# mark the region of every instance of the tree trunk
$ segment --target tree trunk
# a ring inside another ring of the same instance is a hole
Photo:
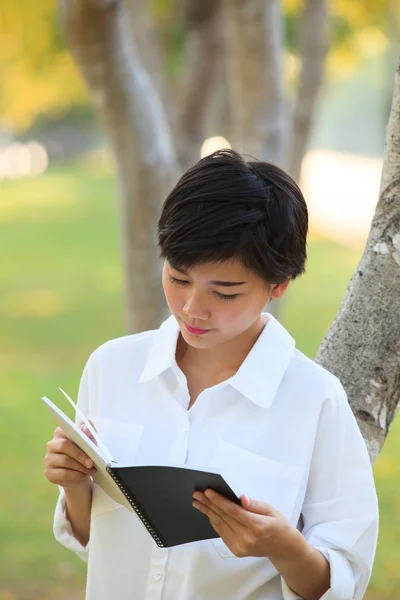
[[[338,314],[328,331],[319,349],[316,360],[340,378],[348,394],[349,400],[367,444],[372,462],[377,458],[394,418],[400,402],[400,172],[399,168],[400,148],[400,62],[396,74],[391,111],[386,134],[386,141],[379,200],[364,253],[350,283]]]
[[[282,22],[279,0],[224,0],[223,4],[226,41],[228,53],[230,80],[230,91],[232,98],[233,134],[232,144],[235,149],[265,160],[270,160],[277,164],[282,164],[284,142],[286,133],[287,109],[284,91],[283,70],[283,58]]]
[[[158,256],[156,240],[156,224],[163,200],[178,179],[180,171],[167,119],[157,91],[139,59],[123,3],[119,1],[105,0],[60,0],[60,14],[63,27],[72,52],[80,68],[90,92],[95,106],[103,122],[115,156],[120,189],[122,242],[126,279],[126,298],[128,330],[134,332],[153,328],[165,310],[165,305],[161,284],[161,266]]]
[[[305,5],[300,24],[299,41],[299,49],[302,61],[302,66],[300,74],[296,100],[293,113],[290,135],[287,145],[287,161],[284,166],[295,180],[299,182],[302,161],[306,151],[319,92],[321,86],[327,46],[326,40],[327,18],[327,11],[326,0],[307,0]]]
[[[205,138],[206,120],[218,69],[220,68],[222,47],[221,35],[220,0],[183,0],[183,20],[187,30],[186,47],[186,63],[183,76],[181,91],[178,97],[180,109],[178,119],[179,128],[176,139],[180,161],[184,171],[200,159],[201,146]]]

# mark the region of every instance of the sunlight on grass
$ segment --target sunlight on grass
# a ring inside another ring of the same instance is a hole
[[[9,295],[4,304],[5,312],[12,316],[32,316],[42,318],[51,317],[62,312],[63,306],[63,302],[60,294],[53,290],[43,289],[41,290],[33,290],[11,294]]]
[[[60,218],[71,221],[81,218],[80,206],[73,181],[67,181],[64,176],[50,172],[44,176],[30,179],[26,181],[9,181],[1,183],[2,191],[2,199],[0,205],[0,222],[19,221],[49,221]]]
[[[113,176],[115,173],[115,166],[114,159],[110,151],[106,146],[98,149],[97,148],[87,152],[82,158],[81,165],[87,174],[94,179],[106,179]]]
[[[123,276],[122,267],[116,265],[112,266],[106,265],[96,271],[95,278],[96,284],[99,290],[106,293],[110,292],[121,291],[123,284]]]
[[[397,457],[393,456],[380,456],[376,464],[375,468],[375,472],[376,476],[382,479],[387,478],[391,479],[395,477],[400,478],[400,462]]]

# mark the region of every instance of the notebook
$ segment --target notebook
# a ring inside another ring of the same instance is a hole
[[[96,431],[66,393],[61,390],[76,411],[78,418],[84,422],[94,437],[96,444],[59,408],[46,397],[41,398],[66,436],[91,458],[97,470],[93,479],[113,500],[135,513],[159,547],[166,548],[182,544],[219,537],[210,524],[208,517],[192,506],[194,490],[204,491],[209,487],[239,505],[239,499],[220,473],[211,469],[190,468],[184,465],[124,465],[116,462],[99,437]]]

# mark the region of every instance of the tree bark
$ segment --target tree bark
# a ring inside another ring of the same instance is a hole
[[[126,298],[128,330],[134,332],[153,328],[166,308],[161,285],[161,266],[158,256],[156,237],[156,224],[163,200],[178,179],[180,171],[167,119],[157,91],[140,61],[123,3],[117,0],[60,0],[60,10],[61,22],[70,47],[91,94],[95,106],[103,122],[114,153],[120,190],[122,246],[126,278]]]
[[[183,21],[186,26],[187,35],[186,42],[186,61],[179,100],[180,109],[178,119],[179,128],[176,139],[180,161],[184,171],[200,159],[201,146],[205,138],[206,120],[218,69],[220,68],[222,47],[221,33],[220,0],[184,0],[182,5],[183,13]]]
[[[233,146],[236,150],[250,154],[260,159],[270,160],[277,164],[283,164],[283,152],[286,133],[287,107],[284,90],[282,48],[283,50],[282,23],[279,0],[224,0],[223,4],[230,77],[230,91],[232,98],[233,134]]]
[[[318,362],[340,377],[368,447],[372,463],[377,458],[399,406],[400,398],[400,172],[399,168],[400,154],[400,62],[396,74],[390,117],[386,134],[386,141],[379,200],[363,256],[351,280],[338,314],[323,340],[316,358]]]
[[[326,40],[327,18],[327,11],[326,0],[307,0],[305,5],[300,24],[299,49],[302,61],[302,66],[300,74],[296,100],[294,106],[290,136],[287,141],[287,161],[284,166],[295,180],[299,182],[302,161],[306,151],[319,92],[321,86],[327,46]]]
[[[229,92],[227,65],[226,46],[222,44],[221,58],[216,76],[217,82],[213,89],[208,116],[205,129],[205,137],[223,136],[230,144],[233,138],[232,133],[232,113],[231,98]]]
[[[175,119],[175,114],[174,105],[171,101],[172,97],[172,91],[166,74],[165,55],[165,49],[162,44],[159,33],[149,13],[149,3],[145,0],[122,0],[128,20],[128,26],[131,30],[131,34],[136,41],[141,62],[147,73],[151,74],[152,80],[156,86],[163,106],[168,115],[169,122],[172,124]]]

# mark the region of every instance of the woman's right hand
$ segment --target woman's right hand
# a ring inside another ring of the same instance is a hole
[[[50,482],[61,486],[66,489],[75,489],[87,484],[91,475],[96,472],[92,461],[77,445],[70,441],[60,427],[56,427],[52,440],[48,442],[46,447],[47,451],[45,457],[45,476]],[[83,424],[80,424],[80,428],[93,440],[92,436]]]

